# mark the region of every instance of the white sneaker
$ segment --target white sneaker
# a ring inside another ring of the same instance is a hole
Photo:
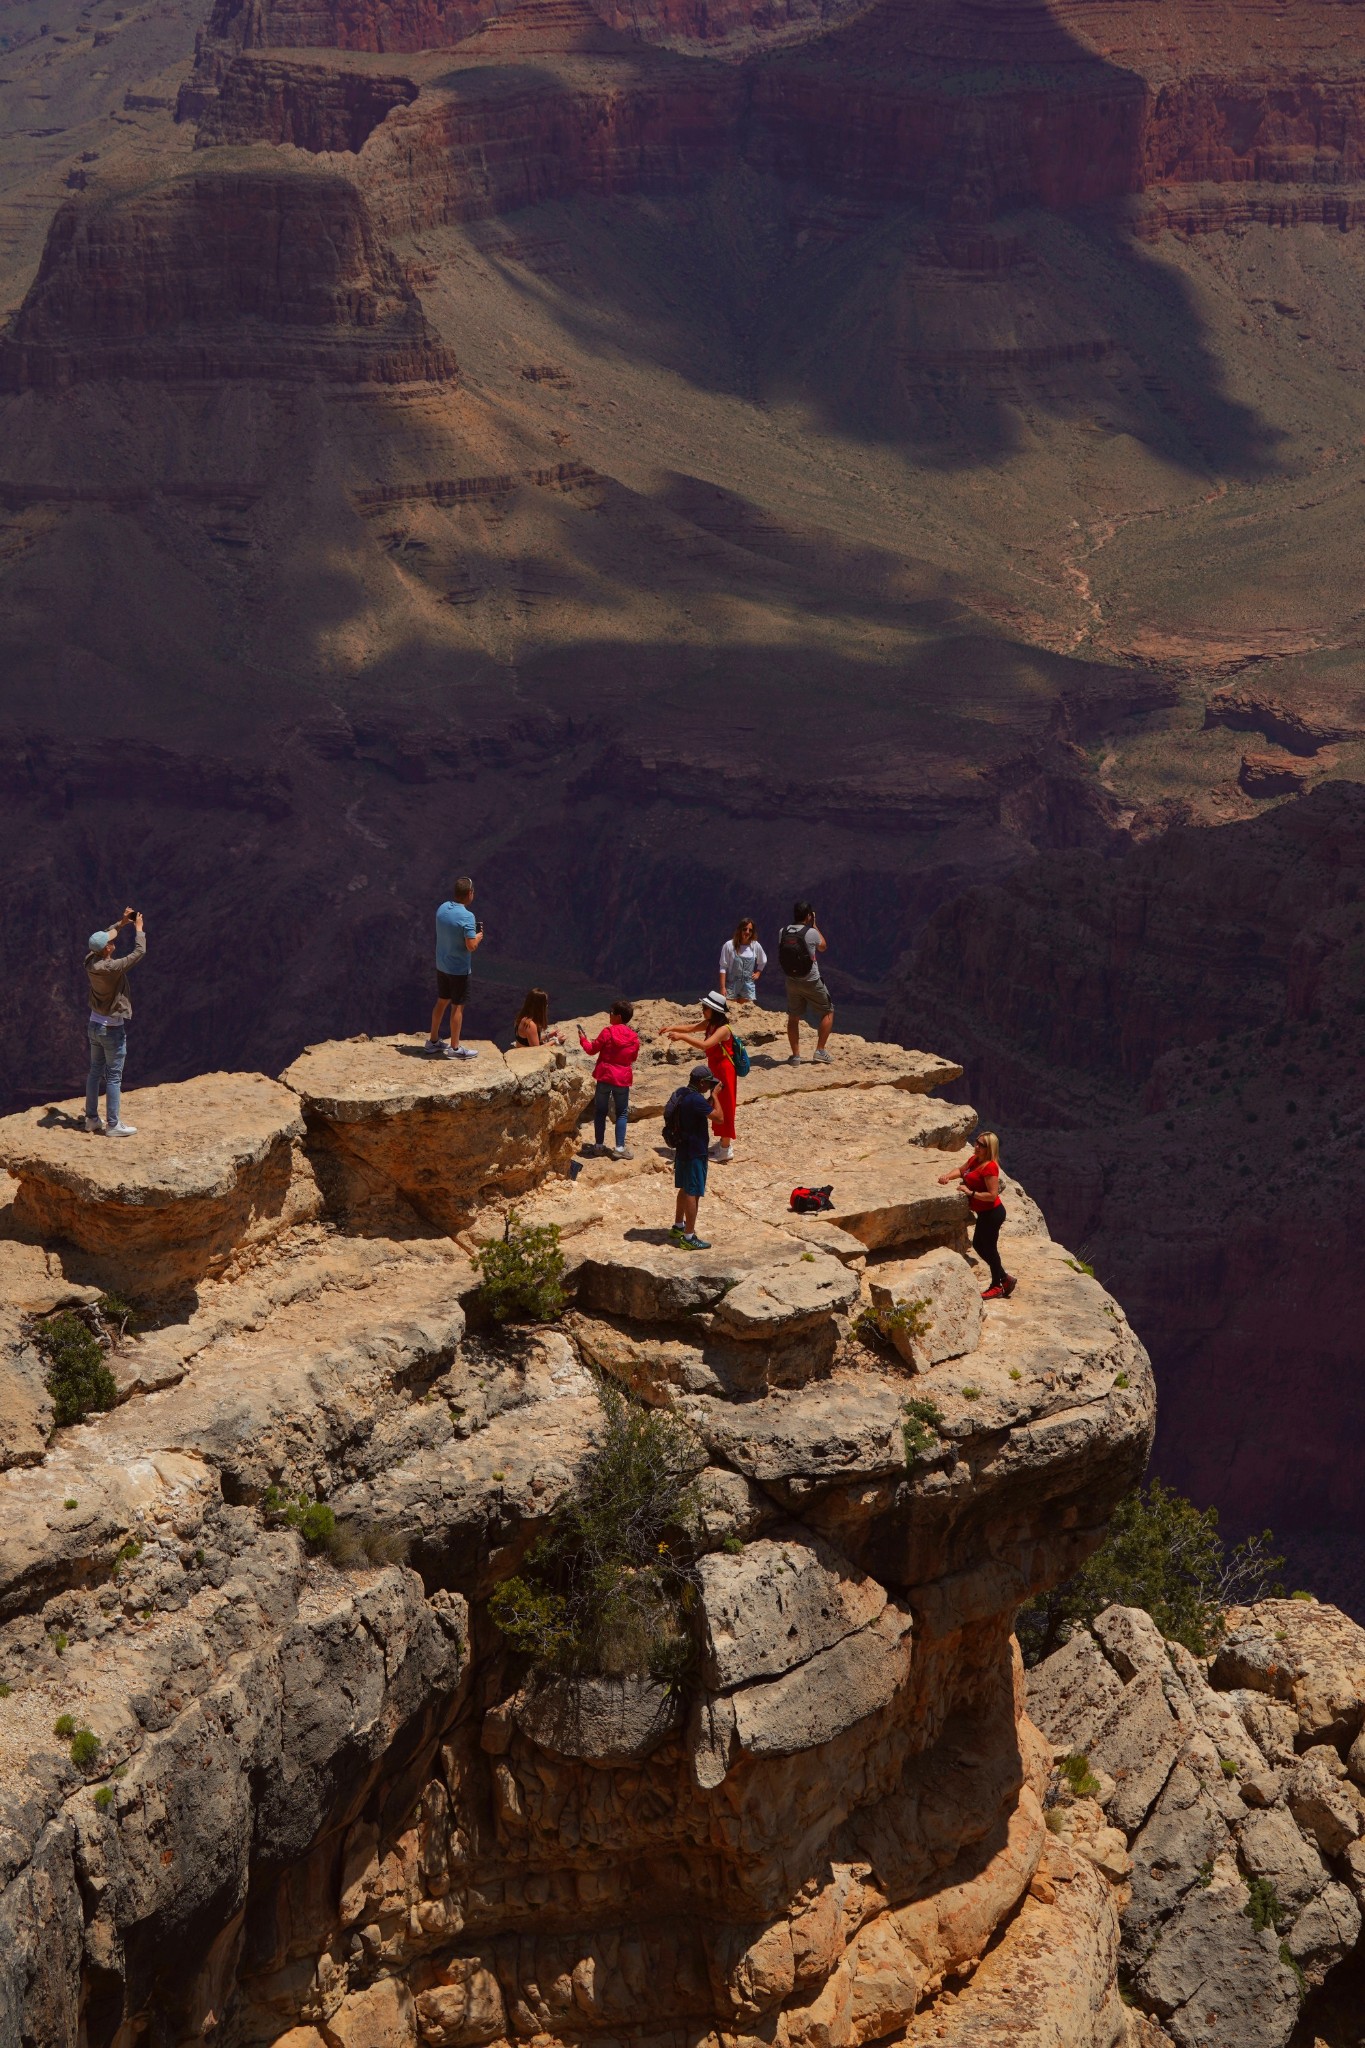
[[[86,1132],[93,1134],[105,1134],[106,1128],[103,1120],[97,1117],[85,1117],[84,1126]]]
[[[827,1049],[816,1049],[812,1057],[815,1062],[826,1064],[833,1064],[832,1056]]]
[[[624,1147],[613,1148],[612,1155],[615,1160],[630,1160],[634,1155],[632,1151]]]
[[[731,1163],[733,1159],[733,1146],[728,1145],[719,1147],[715,1155],[717,1163]]]
[[[477,1050],[461,1046],[450,1048],[447,1053],[447,1057],[469,1060],[478,1057]]]
[[[137,1127],[126,1124],[121,1120],[117,1123],[107,1126],[105,1134],[115,1137],[130,1137],[137,1134]]]

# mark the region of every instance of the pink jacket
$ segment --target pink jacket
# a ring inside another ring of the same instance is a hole
[[[588,1041],[580,1031],[580,1043],[584,1051],[598,1055],[594,1071],[594,1080],[629,1090],[633,1079],[633,1067],[640,1050],[640,1040],[634,1030],[624,1024],[609,1022],[593,1041]]]

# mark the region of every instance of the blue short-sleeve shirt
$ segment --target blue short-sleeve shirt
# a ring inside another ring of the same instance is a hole
[[[476,934],[476,919],[468,906],[452,900],[442,904],[436,914],[436,964],[438,971],[455,976],[468,975],[472,969],[472,957],[465,942]]]

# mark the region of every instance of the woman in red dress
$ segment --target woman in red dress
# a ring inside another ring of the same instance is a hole
[[[709,1067],[719,1084],[715,1092],[712,1130],[719,1143],[717,1163],[731,1163],[736,1132],[737,1082],[732,1041],[734,1033],[728,1022],[728,1005],[724,995],[714,991],[703,999],[700,1028],[681,1025],[665,1026],[660,1034],[704,1051]]]
[[[991,1283],[983,1293],[983,1300],[1008,1298],[1015,1289],[1018,1280],[1004,1270],[998,1251],[998,1238],[1007,1213],[999,1193],[999,1139],[995,1133],[983,1132],[977,1136],[970,1160],[951,1172],[938,1178],[941,1186],[959,1180],[967,1193],[975,1223],[971,1247],[988,1267]]]

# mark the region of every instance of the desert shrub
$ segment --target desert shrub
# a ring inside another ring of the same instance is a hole
[[[1016,1627],[1026,1663],[1035,1664],[1057,1647],[1074,1622],[1090,1623],[1105,1607],[1117,1603],[1146,1609],[1165,1638],[1180,1642],[1195,1655],[1207,1655],[1221,1638],[1223,1609],[1281,1594],[1276,1576],[1284,1560],[1271,1553],[1272,1536],[1269,1530],[1229,1548],[1219,1534],[1217,1509],[1199,1510],[1174,1490],[1155,1480],[1122,1499],[1114,1513],[1105,1543],[1072,1578],[1022,1608]]]
[[[75,1734],[77,1726],[75,1718],[70,1713],[64,1713],[56,1719],[53,1729],[54,1736],[60,1739],[69,1740]]]
[[[696,1478],[706,1455],[692,1434],[672,1415],[643,1407],[607,1383],[597,1388],[603,1419],[594,1449],[519,1573],[496,1588],[489,1611],[508,1642],[539,1670],[567,1675],[637,1675],[677,1683],[690,1667],[695,1649],[687,1617],[694,1598],[699,1499]]]
[[[82,1771],[88,1771],[97,1758],[101,1746],[99,1737],[87,1728],[78,1728],[71,1741],[69,1754],[73,1764]]]
[[[1095,1797],[1101,1789],[1100,1782],[1091,1769],[1087,1755],[1083,1753],[1073,1753],[1060,1760],[1058,1770],[1075,1797]]]
[[[928,1327],[929,1300],[925,1298],[896,1304],[880,1309],[865,1303],[851,1324],[852,1333],[861,1341],[876,1350],[894,1349],[896,1333],[900,1332],[913,1340],[923,1337]]]
[[[564,1259],[558,1226],[521,1225],[514,1209],[506,1217],[503,1239],[481,1247],[474,1257],[482,1280],[477,1295],[478,1305],[497,1323],[512,1321],[550,1322],[562,1315],[566,1301],[563,1286]]]
[[[95,1790],[93,1803],[95,1807],[102,1812],[107,1810],[114,1804],[115,1794],[113,1787],[109,1785],[104,1785]]]
[[[918,1459],[936,1448],[944,1417],[934,1402],[923,1398],[915,1398],[904,1402],[902,1410],[902,1436],[907,1465],[913,1465]]]
[[[13,1693],[13,1687],[9,1684],[5,1682],[0,1682],[0,1699],[10,1698]]]
[[[297,1529],[310,1553],[326,1554],[340,1567],[405,1561],[409,1542],[400,1532],[380,1523],[364,1523],[355,1518],[338,1518],[333,1508],[302,1491],[294,1496],[272,1483],[262,1497],[261,1506],[269,1524]]]
[[[1261,1932],[1269,1928],[1278,1932],[1291,1916],[1286,1913],[1280,1902],[1273,1881],[1263,1877],[1247,1879],[1248,1903],[1243,1909],[1244,1916],[1251,1921],[1254,1931]]]
[[[107,1411],[117,1404],[117,1385],[105,1361],[105,1352],[98,1339],[78,1315],[65,1310],[41,1322],[34,1328],[34,1340],[46,1363],[46,1383],[54,1405],[54,1420],[59,1427],[78,1423],[89,1411]]]

